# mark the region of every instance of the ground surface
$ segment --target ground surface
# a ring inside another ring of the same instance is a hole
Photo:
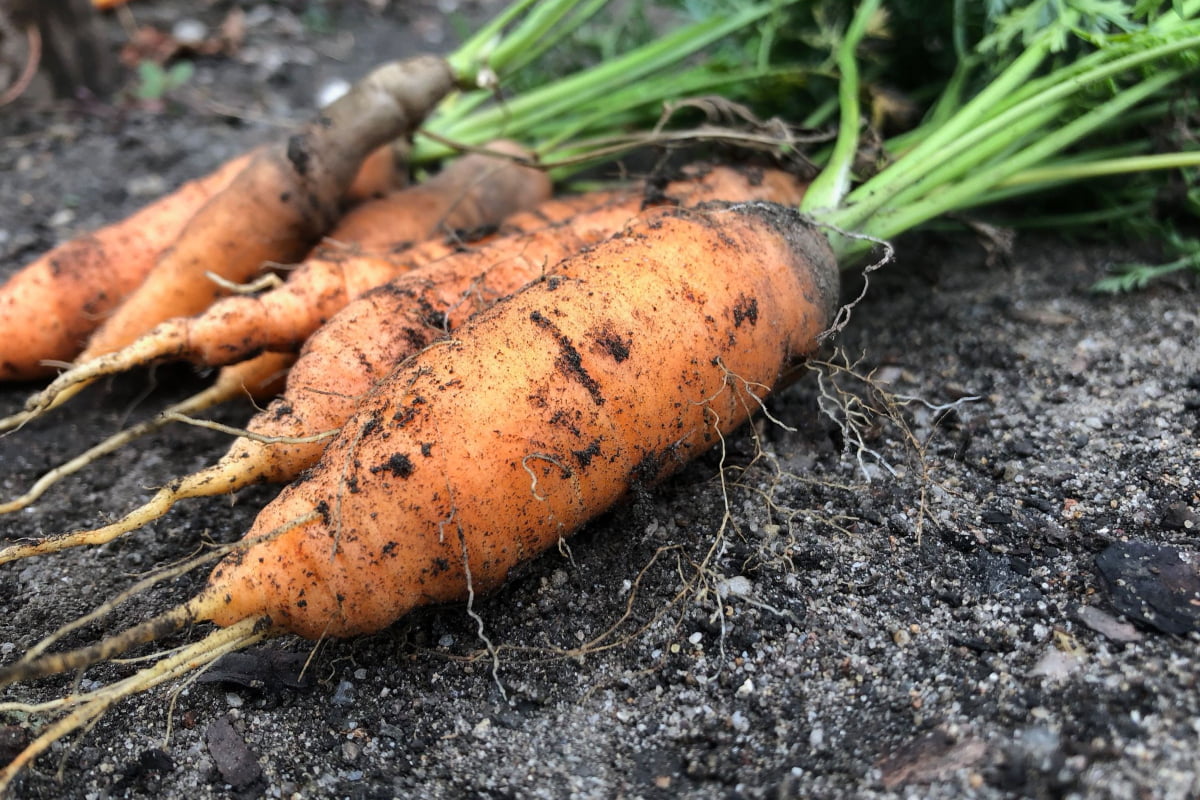
[[[972,240],[903,243],[901,261],[879,276],[839,344],[893,394],[958,405],[943,414],[911,401],[899,411],[905,427],[879,417],[866,428],[861,462],[837,423],[818,412],[818,394],[865,389],[846,373],[810,374],[772,402],[772,415],[795,431],[764,422],[727,442],[728,523],[715,454],[600,520],[572,540],[571,559],[549,554],[475,608],[499,653],[498,686],[465,608],[419,612],[378,636],[322,645],[299,684],[291,661],[263,685],[246,677],[280,651],[308,656],[309,644],[283,639],[179,695],[165,746],[169,691],[156,691],[121,704],[80,741],[38,762],[15,791],[18,797],[725,797],[1195,797],[1200,733],[1200,638],[1123,625],[1095,561],[1109,546],[1166,545],[1196,554],[1200,468],[1200,317],[1195,286],[1168,284],[1117,300],[1087,292],[1118,253],[1112,247],[1020,238],[1010,258],[990,267]],[[442,29],[418,4],[379,13],[356,1],[328,7],[292,1],[254,19],[238,56],[208,59],[168,111],[19,105],[0,111],[0,269],[7,271],[67,235],[125,215],[158,191],[202,172],[304,114],[321,83],[416,50]],[[230,500],[192,501],[150,529],[100,549],[5,566],[0,586],[0,650],[6,660],[154,566],[186,556],[206,537],[227,541],[245,529],[271,492],[257,489]],[[0,525],[4,537],[34,536],[87,526],[148,498],[149,487],[208,463],[224,449],[220,434],[176,428],[126,449]],[[165,368],[116,380],[0,442],[0,491],[8,497],[85,444],[204,386],[190,370]],[[1157,567],[1108,551],[1144,599],[1171,574],[1184,583],[1197,571],[1160,552]],[[213,29],[231,4],[146,0],[133,8],[139,23],[195,15]],[[157,611],[196,587],[197,577],[155,591],[116,615],[110,629]],[[5,691],[9,698],[54,697],[68,684],[50,681]],[[18,409],[29,386],[0,388],[0,415]],[[130,668],[108,665],[88,671],[87,681],[110,681]],[[225,422],[245,420],[247,407],[219,412]]]

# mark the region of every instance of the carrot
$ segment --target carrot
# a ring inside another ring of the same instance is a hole
[[[394,192],[351,209],[330,235],[336,241],[364,242],[375,247],[374,253],[361,253],[355,248],[324,246],[292,272],[286,287],[265,297],[236,296],[217,303],[197,318],[182,316],[162,323],[124,348],[108,354],[97,353],[96,338],[78,358],[77,366],[63,373],[26,404],[30,414],[56,406],[98,377],[167,358],[187,358],[210,367],[230,363],[264,349],[284,350],[296,348],[323,320],[322,314],[344,305],[344,295],[327,286],[338,274],[355,266],[371,265],[389,275],[396,274],[396,252],[439,231],[495,225],[510,213],[531,207],[550,194],[550,181],[541,171],[483,155],[467,155],[424,184]],[[187,336],[194,327],[200,330],[204,348],[187,351]],[[516,155],[524,153],[513,143],[497,143],[498,152]],[[264,308],[270,320],[246,317],[246,309]],[[216,283],[204,276],[210,295],[221,290]]]
[[[321,248],[319,256],[302,264],[278,290],[260,295],[225,298],[199,316],[166,321],[126,348],[79,365],[61,375],[31,402],[31,408],[50,408],[95,378],[166,359],[181,359],[212,366],[229,363],[263,349],[281,351],[299,347],[308,336],[353,298],[419,266],[445,257],[458,249],[454,242],[429,243],[398,260],[391,255],[393,233],[379,235],[370,232],[390,229],[376,220],[377,209],[387,206],[381,202],[365,204],[349,213],[333,234],[333,239],[366,239],[386,252],[362,252]],[[492,171],[482,173],[501,181],[494,189],[484,180],[455,207],[460,215],[452,221],[464,227],[498,221],[503,212],[530,205],[545,187],[544,177],[527,169]],[[732,170],[716,169],[705,175],[701,185],[686,190],[678,184],[674,192],[690,191],[702,193],[688,202],[721,198],[764,198],[787,202],[798,198],[795,181],[778,171],[762,171],[754,174],[759,186],[746,186],[746,176]],[[608,207],[604,217],[586,223],[607,236],[635,214],[642,201],[635,196],[630,205]],[[545,213],[509,222],[508,231],[537,229],[546,217]],[[515,207],[504,208],[496,202],[506,196]],[[554,262],[572,251],[568,248],[559,248]],[[469,175],[476,169],[474,160],[462,170]],[[406,193],[424,191],[419,187],[412,187]],[[562,219],[561,205],[553,213]],[[529,187],[519,191],[509,185]],[[471,213],[477,205],[478,217]]]
[[[269,618],[272,626],[308,637],[351,635],[381,629],[417,604],[452,600],[499,585],[511,568],[568,535],[638,485],[657,482],[741,423],[791,364],[814,350],[836,307],[837,264],[823,236],[780,206],[752,204],[654,213],[616,237],[561,264],[556,273],[469,322],[446,345],[428,349],[381,385],[373,398],[359,407],[306,481],[292,485],[262,513],[247,536],[254,538],[318,509],[320,516],[222,563],[185,615],[226,626],[248,618]]]
[[[154,324],[167,318],[195,313],[208,306],[223,290],[208,275],[209,271],[235,283],[246,282],[268,261],[289,262],[301,257],[338,218],[340,202],[364,159],[376,148],[415,129],[435,104],[455,86],[455,78],[444,59],[420,57],[379,67],[285,143],[258,153],[228,188],[198,211],[142,284],[94,334],[79,358],[85,361],[128,344]]]
[[[803,195],[803,186],[786,173],[774,170],[692,167],[685,171],[686,178],[665,186],[647,186],[644,193],[622,197],[607,193],[551,201],[509,220],[508,229],[534,228],[529,233],[505,237],[482,248],[452,255],[360,296],[309,338],[289,375],[286,392],[247,426],[252,436],[239,439],[215,465],[165,485],[151,500],[116,522],[102,527],[0,548],[0,563],[78,546],[103,544],[163,516],[179,499],[232,492],[258,482],[288,482],[317,462],[331,434],[343,425],[362,396],[395,365],[464,323],[471,315],[529,283],[556,271],[558,262],[608,237],[635,216],[643,203],[696,205],[719,196],[796,204]],[[22,498],[0,507],[0,513],[21,508]],[[41,480],[34,487],[43,492],[59,475]],[[598,204],[599,208],[574,215],[576,207]],[[558,225],[539,227],[540,221],[562,217]]]
[[[0,287],[0,381],[30,380],[55,372],[45,361],[70,361],[81,350],[84,340],[121,301],[143,281],[160,254],[170,246],[196,210],[226,188],[249,162],[250,154],[231,159],[210,174],[187,183],[125,219],[63,243],[29,263]]]
[[[784,207],[759,203],[652,212],[624,232],[571,259],[549,280],[541,281],[475,317],[443,345],[427,349],[386,380],[348,422],[315,469],[265,508],[239,548],[219,564],[200,594],[170,611],[84,649],[25,658],[0,670],[0,684],[84,666],[199,620],[227,627],[106,690],[83,696],[79,707],[45,731],[0,773],[0,787],[54,740],[94,719],[116,701],[270,635],[291,632],[307,637],[346,636],[381,629],[417,605],[463,598],[498,586],[514,566],[551,546],[635,488],[661,480],[747,418],[769,386],[816,346],[836,307],[837,263],[823,236]]]

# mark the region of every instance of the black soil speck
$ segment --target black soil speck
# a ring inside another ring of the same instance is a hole
[[[752,325],[756,324],[758,319],[758,307],[757,298],[749,297],[740,294],[737,301],[733,309],[733,316],[736,327],[740,328],[743,322],[748,321]]]
[[[411,476],[414,468],[413,462],[407,455],[399,453],[395,453],[384,463],[371,468],[371,473],[378,474],[384,472],[389,472],[394,476],[400,478],[407,478]]]
[[[539,327],[551,333],[558,344],[560,352],[557,362],[561,373],[565,376],[576,381],[586,389],[596,405],[603,405],[604,399],[599,385],[583,366],[582,357],[571,341],[553,322],[540,312],[536,310],[530,313],[530,319]]]

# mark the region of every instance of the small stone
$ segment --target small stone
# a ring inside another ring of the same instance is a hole
[[[736,576],[725,580],[720,581],[717,585],[717,590],[719,595],[724,598],[730,595],[742,597],[751,595],[753,591],[753,583],[747,578],[743,576]]]
[[[201,44],[208,37],[208,27],[202,22],[193,18],[181,18],[174,23],[171,33],[172,37],[181,44],[192,46]]]
[[[484,739],[488,737],[492,729],[492,723],[490,719],[485,717],[480,722],[475,725],[472,731],[472,735],[478,739]]]
[[[1120,621],[1111,615],[1094,606],[1084,606],[1079,608],[1076,614],[1079,619],[1091,629],[1113,641],[1123,643],[1137,642],[1145,637],[1131,624]]]
[[[125,185],[126,192],[132,197],[156,197],[165,193],[167,189],[166,181],[161,175],[154,173],[136,177],[127,181]]]
[[[317,90],[315,100],[318,107],[323,108],[329,105],[349,92],[351,84],[343,78],[337,78],[326,82]]]
[[[354,701],[354,683],[345,680],[338,683],[331,701],[334,705],[343,706],[351,705]]]
[[[361,754],[362,750],[361,746],[357,743],[353,741],[344,741],[341,746],[341,752],[343,760],[348,763],[355,763]]]

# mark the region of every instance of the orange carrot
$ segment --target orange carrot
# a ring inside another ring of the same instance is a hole
[[[436,103],[454,87],[455,79],[443,59],[423,57],[382,66],[319,114],[318,118],[282,145],[259,152],[227,188],[195,213],[170,249],[164,253],[146,279],[91,338],[79,359],[87,360],[122,347],[165,318],[198,313],[224,291],[207,273],[237,283],[247,282],[267,262],[291,262],[302,256],[339,217],[341,200],[366,156],[382,144],[412,131]],[[390,102],[378,102],[381,91]]]
[[[94,354],[96,338],[79,358],[77,366],[65,372],[28,402],[26,414],[6,418],[15,422],[61,403],[96,378],[166,358],[189,359],[210,366],[232,363],[262,350],[295,350],[324,319],[346,303],[345,293],[337,288],[341,272],[357,269],[391,276],[406,270],[407,261],[395,253],[440,231],[495,225],[511,213],[536,205],[550,195],[551,183],[543,172],[491,156],[472,154],[458,160],[425,184],[412,186],[352,208],[330,235],[334,240],[364,240],[378,249],[376,253],[360,253],[356,247],[325,245],[291,273],[291,279],[278,290],[263,296],[237,296],[218,302],[197,318],[179,317],[162,323],[127,346],[110,354]],[[521,156],[524,152],[515,144],[500,141],[492,146],[499,151]],[[204,349],[188,349],[188,337],[196,329]],[[445,244],[434,246],[439,254],[453,249]],[[247,315],[261,308],[267,316]],[[214,292],[220,288],[206,277]]]
[[[214,196],[228,186],[251,159],[249,154],[232,159],[207,176],[193,180],[121,221],[67,241],[32,261],[0,287],[0,380],[29,380],[53,373],[56,369],[43,361],[69,361],[77,355],[87,337],[110,311],[143,281],[160,254],[171,245],[194,213]]]
[[[383,382],[347,423],[315,468],[264,509],[240,545],[218,565],[199,594],[166,613],[77,651],[44,654],[47,641],[0,671],[0,685],[86,666],[201,620],[225,627],[128,678],[69,701],[75,708],[40,733],[0,774],[0,787],[58,738],[88,725],[118,700],[211,663],[220,655],[286,631],[307,637],[346,636],[379,630],[418,605],[460,599],[497,587],[514,567],[559,542],[635,488],[665,478],[745,420],[780,377],[815,348],[836,309],[837,263],[827,240],[794,211],[772,204],[754,203],[652,212],[620,234],[562,264],[552,279],[536,283],[475,317],[442,345],[426,349]]]
[[[329,439],[327,435],[340,428],[366,393],[398,363],[464,323],[472,315],[540,277],[554,274],[558,262],[608,237],[635,216],[641,204],[705,203],[718,194],[748,200],[770,200],[796,205],[804,189],[794,178],[778,171],[695,167],[686,171],[687,178],[664,187],[647,188],[646,196],[603,193],[598,197],[557,199],[510,220],[509,227],[535,229],[526,234],[504,236],[479,249],[455,254],[363,294],[319,329],[306,343],[288,379],[286,392],[248,424],[252,437],[240,438],[215,465],[165,485],[150,501],[109,526],[0,547],[0,563],[79,546],[102,544],[162,516],[180,499],[235,491],[258,482],[288,482],[316,463]],[[602,201],[608,202],[588,212],[574,213],[577,207]],[[563,218],[561,224],[538,228],[540,220]]]
[[[837,266],[824,237],[778,206],[747,205],[654,213],[624,233],[560,265],[553,278],[536,284],[476,317],[442,346],[429,348],[382,384],[373,398],[359,407],[307,480],[291,486],[262,513],[248,536],[252,539],[318,511],[318,516],[229,559],[214,571],[208,587],[179,614],[224,625],[255,618],[306,637],[351,635],[381,629],[418,604],[453,600],[496,587],[518,563],[549,547],[610,506],[636,485],[657,482],[741,423],[790,366],[814,349],[836,306]]]

